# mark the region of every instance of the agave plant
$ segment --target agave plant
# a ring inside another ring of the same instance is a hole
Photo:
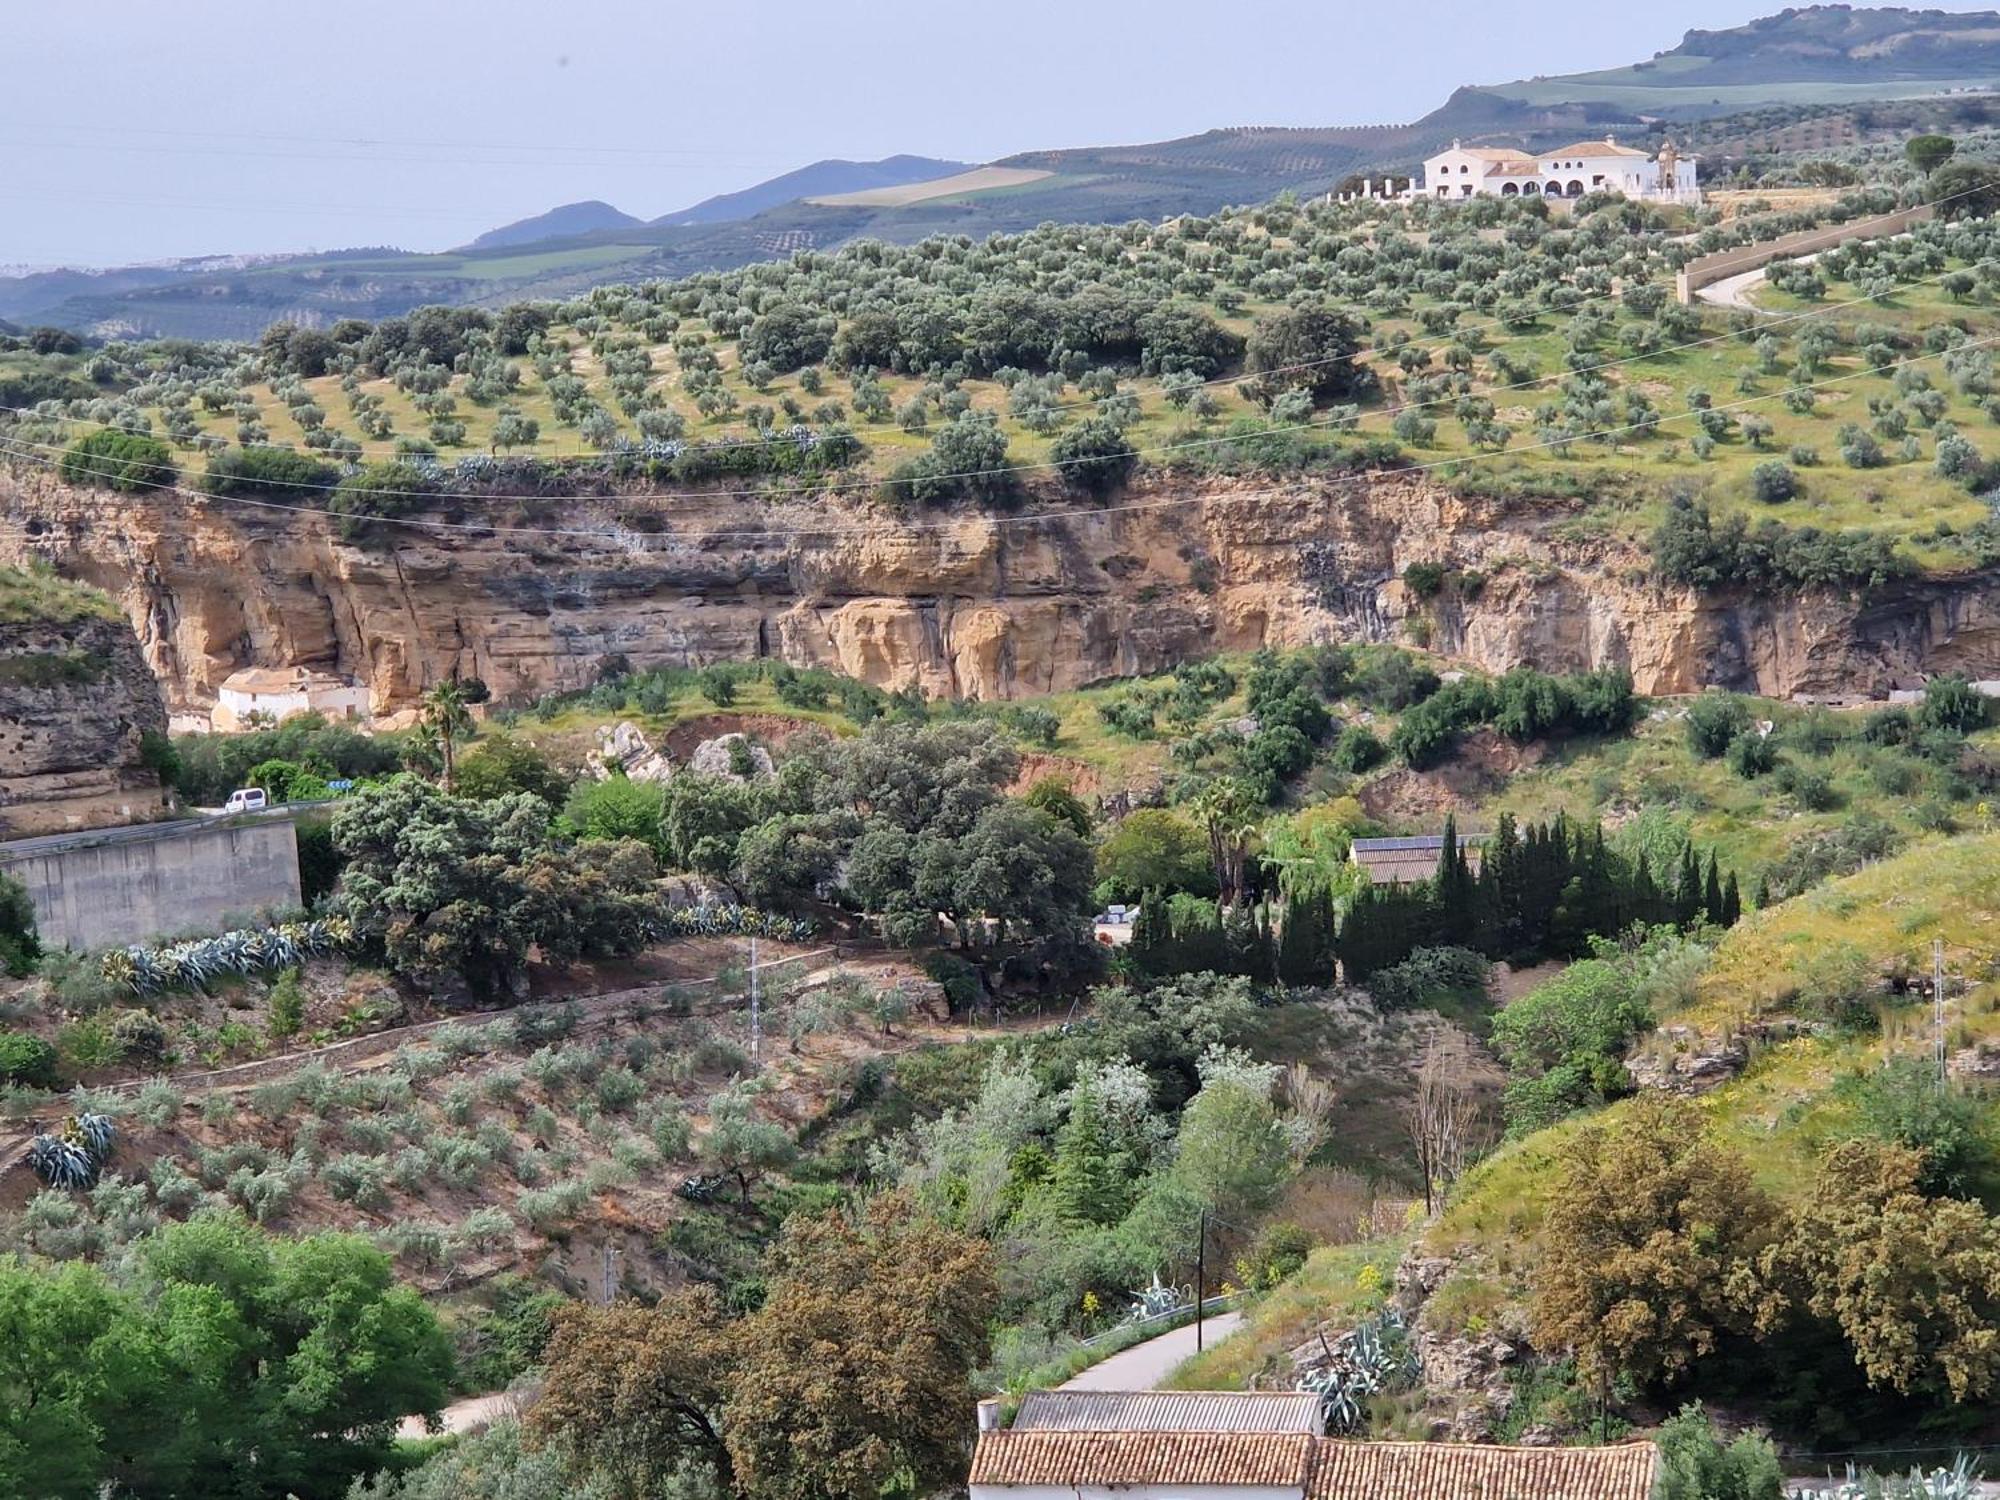
[[[1162,1284],[1156,1271],[1151,1285],[1131,1294],[1130,1317],[1133,1322],[1141,1322],[1174,1313],[1192,1305],[1192,1293],[1186,1288]]]
[[[94,1186],[115,1145],[115,1125],[107,1115],[85,1112],[68,1117],[58,1131],[39,1134],[29,1144],[27,1159],[32,1169],[49,1187],[82,1190]]]
[[[1320,1395],[1328,1432],[1343,1433],[1359,1430],[1366,1420],[1368,1399],[1380,1393],[1407,1389],[1421,1375],[1421,1366],[1400,1313],[1392,1308],[1365,1319],[1328,1346],[1329,1361],[1300,1380],[1300,1388]]]
[[[667,908],[648,924],[650,935],[657,938],[672,937],[755,936],[787,941],[801,941],[811,936],[815,927],[810,921],[769,913],[732,903],[705,903],[698,905]]]
[[[133,946],[104,954],[100,971],[110,983],[142,994],[178,989],[204,989],[229,974],[247,975],[296,967],[306,959],[345,950],[353,942],[353,925],[344,919],[317,919],[262,929],[243,929],[160,947]]]
[[[1798,1500],[1972,1500],[1982,1493],[1978,1468],[1970,1454],[1960,1453],[1950,1468],[1939,1467],[1927,1473],[1914,1466],[1907,1475],[1883,1475],[1848,1464],[1844,1482],[1817,1489],[1804,1489],[1794,1492]]]

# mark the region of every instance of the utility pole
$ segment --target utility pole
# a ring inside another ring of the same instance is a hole
[[[761,1070],[761,1021],[757,950],[757,938],[753,935],[749,940],[750,1045],[751,1064],[753,1072]]]
[[[1942,938],[1934,938],[1932,948],[1932,965],[1934,1050],[1940,1088],[1946,1084],[1948,1075],[1945,1021],[1945,982]]]
[[[618,1254],[608,1239],[602,1246],[602,1271],[603,1303],[608,1307],[613,1303],[616,1284],[615,1279],[615,1262]]]
[[[1197,1353],[1201,1352],[1204,1346],[1205,1247],[1206,1237],[1206,1209],[1200,1212],[1198,1222],[1197,1273],[1195,1307],[1195,1324],[1197,1332]]]

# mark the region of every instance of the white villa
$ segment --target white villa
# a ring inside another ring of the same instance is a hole
[[[1700,202],[1695,159],[1682,157],[1671,139],[1664,143],[1657,157],[1618,143],[1613,136],[1579,142],[1537,156],[1510,148],[1465,147],[1456,139],[1450,149],[1426,159],[1422,189],[1412,188],[1408,196],[1449,197],[1536,195],[1553,198],[1579,198],[1591,192],[1612,191],[1633,199],[1694,205]]]
[[[1414,182],[1398,193],[1389,178],[1367,183],[1359,196],[1404,199],[1536,196],[1560,200],[1577,199],[1594,192],[1616,192],[1631,200],[1692,205],[1701,203],[1695,158],[1682,156],[1672,139],[1665,142],[1656,158],[1607,136],[1600,140],[1581,141],[1538,155],[1507,147],[1466,147],[1459,141],[1426,160],[1421,184]]]
[[[258,713],[277,721],[299,713],[316,711],[331,719],[352,719],[366,715],[369,708],[369,690],[343,678],[302,667],[278,668],[249,668],[236,671],[222,681],[211,716],[211,727],[218,732],[232,732],[245,728],[248,715]]]

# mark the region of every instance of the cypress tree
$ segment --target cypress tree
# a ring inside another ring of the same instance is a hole
[[[1760,911],[1766,909],[1771,903],[1771,895],[1766,875],[1760,874],[1754,896],[1754,908]]]
[[[1459,842],[1454,815],[1448,815],[1444,824],[1443,841],[1433,887],[1438,932],[1443,943],[1462,947],[1471,941],[1476,930],[1477,916],[1476,903],[1477,893],[1467,858]]]
[[[1724,908],[1724,896],[1716,857],[1711,849],[1708,860],[1704,890],[1703,909],[1708,921],[1719,926],[1727,926]]]
[[[1133,932],[1128,949],[1131,964],[1142,974],[1157,977],[1174,972],[1171,929],[1165,896],[1158,889],[1150,889],[1143,893],[1139,909],[1133,923]]]
[[[1721,924],[1726,927],[1734,927],[1742,918],[1742,902],[1736,873],[1732,871],[1725,882],[1722,897],[1722,911]]]
[[[1674,896],[1674,925],[1685,927],[1690,924],[1703,912],[1703,892],[1698,859],[1691,841],[1684,846]]]
[[[1049,1189],[1066,1217],[1091,1224],[1108,1224],[1122,1217],[1129,1202],[1127,1185],[1132,1179],[1131,1163],[1124,1152],[1112,1151],[1097,1097],[1090,1091],[1077,1092],[1068,1117],[1057,1137]]]
[[[1315,889],[1294,894],[1286,903],[1278,938],[1276,962],[1279,981],[1291,987],[1330,984],[1334,977],[1334,913],[1330,893]]]

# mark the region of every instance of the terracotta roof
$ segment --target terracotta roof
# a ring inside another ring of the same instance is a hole
[[[1464,154],[1480,160],[1495,163],[1518,162],[1530,162],[1535,159],[1527,153],[1513,148],[1459,148]]]
[[[1510,160],[1497,163],[1488,175],[1507,177],[1534,177],[1540,170],[1540,163],[1533,158],[1523,157],[1518,160]]]
[[[1009,1430],[1130,1432],[1161,1431],[1322,1433],[1321,1398],[1312,1392],[1212,1392],[1055,1390],[1031,1392],[1023,1398]]]
[[[1407,1442],[1368,1442],[1327,1439],[1319,1444],[1306,1493],[1309,1500],[1649,1500],[1654,1478],[1656,1450],[1651,1442],[1594,1448],[1535,1448]]]
[[[1575,142],[1557,150],[1541,153],[1544,159],[1552,157],[1601,157],[1608,156],[1646,158],[1649,154],[1642,150],[1617,144],[1613,141],[1601,140]]]
[[[1006,1431],[980,1433],[968,1480],[969,1485],[1223,1485],[1299,1487],[1305,1484],[1316,1440],[1306,1434],[1261,1432]]]

